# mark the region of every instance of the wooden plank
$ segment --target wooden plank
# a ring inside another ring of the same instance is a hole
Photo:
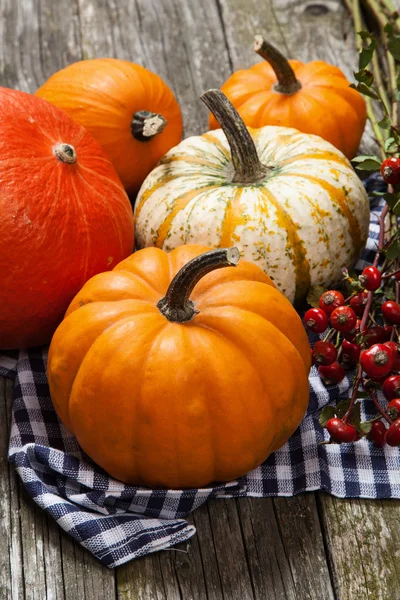
[[[320,492],[319,496],[330,563],[339,599],[354,600],[361,598],[365,600],[400,600],[400,567],[398,559],[400,552],[400,541],[398,533],[400,528],[400,504],[392,500],[379,501],[336,498]]]
[[[89,600],[93,599],[100,600],[114,600],[116,597],[115,580],[115,571],[111,570],[104,566],[86,550],[78,544],[67,534],[63,531],[59,529],[60,533],[62,566],[65,600]]]
[[[197,134],[206,130],[208,114],[199,97],[202,92],[211,87],[218,87],[230,74],[229,60],[216,1],[208,0],[185,2],[178,0],[140,0],[123,2],[100,0],[90,3],[83,0],[79,0],[83,52],[85,57],[104,56],[115,56],[137,62],[157,73],[170,85],[176,95],[182,109],[184,120],[185,136]]]

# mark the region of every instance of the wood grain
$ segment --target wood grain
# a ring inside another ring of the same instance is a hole
[[[133,561],[115,570],[106,569],[47,518],[22,491],[16,476],[6,461],[12,384],[0,377],[0,600],[116,600],[295,600],[356,600],[397,600],[400,596],[398,557],[399,504],[394,502],[344,501],[322,495],[316,504],[316,495],[309,494],[293,498],[217,500],[199,508],[190,518],[197,528],[197,534],[189,543]],[[339,65],[350,78],[357,62],[351,25],[342,1],[278,0],[201,0],[71,0],[67,3],[50,0],[0,0],[0,84],[33,93],[53,72],[73,61],[98,56],[113,56],[138,62],[157,72],[170,84],[182,106],[186,136],[200,133],[207,128],[207,112],[198,97],[205,89],[221,86],[234,69],[247,67],[260,59],[252,51],[253,33],[263,33],[290,56],[308,60],[317,57]],[[369,133],[363,139],[363,151],[374,149]]]

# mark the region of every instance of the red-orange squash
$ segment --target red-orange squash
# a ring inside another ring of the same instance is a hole
[[[72,64],[54,74],[37,90],[36,94],[66,111],[72,118],[82,125],[100,142],[116,169],[128,193],[135,194],[145,178],[164,154],[182,139],[182,120],[180,108],[171,90],[159,76],[143,67],[125,60],[109,58],[99,58],[80,61]]]
[[[62,111],[41,99],[22,92],[0,88],[0,253],[2,266],[0,284],[0,348],[15,348],[39,345],[48,342],[72,299],[85,282],[96,273],[110,269],[132,252],[134,242],[132,209],[129,200],[113,167],[99,144],[79,125],[74,122]]]
[[[304,133],[318,135],[334,145],[350,159],[356,154],[366,124],[366,105],[362,96],[357,90],[350,88],[348,80],[340,69],[323,61],[314,61],[304,64],[297,60],[287,60],[281,53],[260,36],[256,36],[254,49],[265,60],[248,69],[236,71],[223,85],[221,89],[233,104],[247,126],[257,128],[269,125],[292,127]],[[217,129],[219,125],[214,116],[210,114],[209,129]]]
[[[51,396],[57,413],[68,429],[75,435],[84,451],[110,474],[127,483],[156,487],[183,488],[203,486],[213,481],[229,481],[256,467],[285,442],[298,426],[305,412],[308,400],[309,344],[300,319],[290,303],[275,287],[267,275],[257,266],[240,259],[237,248],[210,250],[202,246],[186,245],[167,253],[157,248],[143,249],[123,261],[110,272],[96,275],[77,294],[52,340],[48,363],[48,374]]]

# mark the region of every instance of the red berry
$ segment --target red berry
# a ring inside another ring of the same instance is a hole
[[[361,292],[357,294],[350,299],[349,303],[352,309],[353,309],[357,316],[361,317],[363,314],[365,306],[367,302],[368,296],[368,292],[364,290],[364,291]]]
[[[391,157],[384,160],[381,165],[380,172],[384,181],[389,184],[396,185],[400,183],[400,159],[395,157]]]
[[[383,328],[384,332],[383,334],[384,336],[384,340],[385,342],[390,340],[393,329],[393,326],[391,325],[385,325]]]
[[[365,344],[368,348],[376,344],[383,343],[387,338],[387,334],[384,328],[380,326],[374,326],[376,325],[370,327],[365,330]]]
[[[394,398],[400,397],[400,375],[392,375],[385,380],[382,387],[383,393],[385,397],[388,401],[392,400]]]
[[[356,337],[359,333],[360,332],[360,328],[361,320],[357,319],[355,327],[349,332],[343,332],[343,337],[347,340],[353,343],[356,343]]]
[[[394,360],[392,368],[392,371],[400,371],[400,345],[393,341],[387,341],[383,344],[387,347],[392,351],[393,358]]]
[[[317,341],[314,346],[312,356],[313,354],[314,363],[318,365],[329,365],[333,363],[336,359],[337,355],[337,351],[335,347],[332,343],[324,341]]]
[[[396,281],[400,281],[400,271],[395,274],[395,279]]]
[[[330,322],[332,327],[338,331],[345,332],[350,332],[355,326],[357,321],[357,317],[354,311],[351,307],[347,306],[339,306],[331,313],[330,318]]]
[[[328,317],[326,313],[322,309],[316,308],[311,308],[304,314],[303,321],[307,329],[316,333],[322,333],[327,329],[328,325]]]
[[[353,426],[343,422],[342,420],[336,417],[327,420],[326,427],[333,441],[340,443],[352,442],[356,440],[357,435],[357,431]]]
[[[388,404],[387,412],[391,418],[396,419],[400,416],[400,398],[393,398]]]
[[[389,373],[393,364],[393,356],[391,350],[382,344],[375,344],[367,349],[362,351],[360,355],[360,363],[365,373],[371,377],[383,377]]]
[[[387,431],[386,432],[385,439],[386,443],[390,446],[400,446],[400,419],[396,419],[389,427]]]
[[[386,428],[382,421],[374,421],[371,425],[371,429],[367,437],[376,447],[382,447],[386,444],[385,440]]]
[[[369,291],[375,291],[380,287],[381,283],[381,275],[379,270],[376,267],[370,266],[364,269],[362,273],[359,277],[359,281],[364,288]]]
[[[341,357],[342,361],[345,366],[355,366],[358,362],[361,350],[360,346],[345,339],[344,339],[342,343],[342,353]]]
[[[338,383],[343,380],[345,376],[345,372],[343,366],[336,362],[331,363],[333,364],[327,365],[322,365],[318,367],[318,372],[325,385],[330,385]]]
[[[390,323],[396,325],[400,325],[400,305],[396,303],[396,302],[392,300],[387,300],[382,305],[382,313],[385,319]]]
[[[345,301],[343,295],[339,292],[335,290],[331,290],[324,292],[321,296],[319,300],[319,306],[326,314],[330,315],[334,309],[340,306],[344,305]]]

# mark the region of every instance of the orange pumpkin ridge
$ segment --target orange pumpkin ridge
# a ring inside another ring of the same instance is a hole
[[[345,76],[339,68],[328,64],[323,61],[315,61],[305,64],[296,60],[288,60],[275,48],[260,36],[255,37],[254,49],[265,60],[247,69],[237,71],[224,83],[221,89],[231,101],[248,127],[258,128],[268,125],[291,127],[305,133],[318,135],[338,148],[349,159],[353,158],[358,149],[366,122],[366,103],[361,94],[351,87]],[[209,121],[210,130],[219,127],[217,119],[211,114]]]
[[[228,481],[243,475],[264,461],[271,451],[283,444],[299,425],[307,407],[309,391],[310,347],[300,317],[263,271],[251,263],[240,260],[237,248],[210,250],[202,246],[186,245],[167,253],[154,247],[141,250],[126,259],[111,272],[97,275],[85,284],[71,304],[51,343],[48,364],[48,374],[51,396],[57,413],[88,455],[114,477],[128,483],[163,488],[202,487],[214,481]],[[285,377],[276,378],[277,371],[285,373]]]

